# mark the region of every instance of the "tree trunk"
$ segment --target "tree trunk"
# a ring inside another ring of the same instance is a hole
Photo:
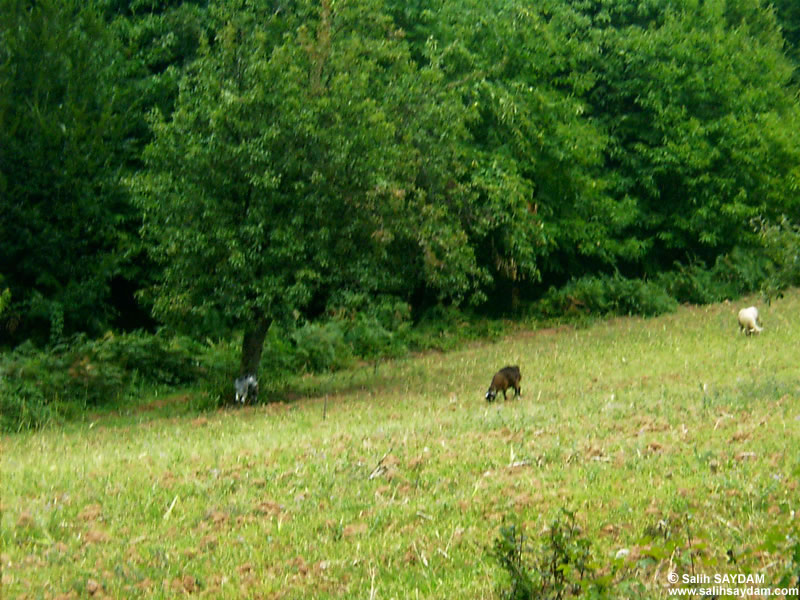
[[[245,324],[244,336],[243,336],[241,360],[240,375],[254,375],[257,379],[260,361],[266,336],[270,323],[268,319],[262,315],[258,315]]]

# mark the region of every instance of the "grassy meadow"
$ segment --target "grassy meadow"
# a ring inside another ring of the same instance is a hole
[[[62,428],[2,437],[2,598],[158,597],[269,598],[496,598],[505,575],[489,552],[504,521],[518,523],[537,541],[562,507],[574,512],[601,573],[617,565],[614,577],[637,583],[625,594],[654,599],[668,595],[667,573],[762,573],[770,586],[791,568],[786,536],[800,528],[800,293],[795,291],[769,306],[762,305],[763,335],[739,335],[735,312],[749,302],[680,308],[676,313],[652,319],[620,318],[597,322],[587,327],[520,330],[448,353],[430,353],[325,375],[298,377],[287,394],[267,404],[198,415],[181,409],[195,392],[191,389],[144,400],[140,409],[124,414],[96,414]],[[482,398],[495,369],[517,363],[523,374],[521,398],[489,404]]]

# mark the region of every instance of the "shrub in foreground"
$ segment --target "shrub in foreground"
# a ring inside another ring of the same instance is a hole
[[[519,525],[503,524],[490,554],[507,574],[499,588],[501,598],[511,600],[553,600],[581,596],[594,599],[614,598],[611,587],[613,579],[610,575],[600,576],[592,554],[591,542],[582,535],[573,513],[562,508],[561,514],[552,521],[548,531],[537,541],[527,536]]]

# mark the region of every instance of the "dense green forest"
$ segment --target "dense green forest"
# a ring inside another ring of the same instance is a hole
[[[0,0],[0,346],[53,345],[80,333],[93,340],[109,332],[153,331],[165,325],[193,340],[242,337],[240,372],[256,372],[269,334],[345,314],[351,321],[368,315],[386,328],[458,305],[482,315],[534,314],[552,317],[571,311],[654,314],[684,301],[708,302],[762,289],[770,293],[800,282],[798,218],[800,207],[800,10],[795,0],[596,0],[490,1],[338,0],[208,1],[144,0]]]

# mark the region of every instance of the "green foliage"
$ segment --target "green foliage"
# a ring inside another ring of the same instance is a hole
[[[552,288],[546,294],[535,306],[535,310],[547,317],[556,317],[563,314],[570,315],[640,315],[653,316],[674,311],[677,307],[677,302],[662,286],[654,282],[625,278],[618,274],[611,276],[589,276],[570,281],[560,289]]]
[[[408,349],[403,341],[403,332],[408,330],[405,328],[399,331],[387,329],[378,317],[366,315],[360,313],[345,323],[345,332],[344,339],[356,355],[368,359],[403,356]]]
[[[735,247],[728,253],[719,257],[710,271],[713,283],[710,287],[713,291],[715,287],[726,293],[712,293],[708,295],[709,300],[697,303],[707,303],[736,298],[757,291],[770,274],[772,266],[770,258],[764,251],[757,248],[747,249]]]
[[[148,169],[130,181],[144,215],[144,232],[152,255],[164,268],[163,280],[155,289],[154,306],[157,317],[177,323],[190,322],[217,311],[227,323],[245,325],[255,319],[290,321],[294,312],[308,313],[342,291],[409,296],[417,288],[428,287],[441,297],[459,300],[474,291],[481,274],[456,214],[465,196],[452,185],[446,203],[440,202],[454,165],[451,146],[466,136],[456,94],[443,87],[441,74],[435,64],[419,69],[409,60],[408,49],[376,2],[364,1],[357,5],[300,3],[293,10],[262,14],[256,9],[227,10],[227,18],[184,77],[172,117],[153,114],[154,141],[144,153]],[[291,27],[297,14],[305,17],[303,25]]]
[[[506,573],[507,580],[500,584],[500,597],[509,600],[553,600],[582,596],[595,599],[616,597],[611,586],[612,576],[600,576],[591,551],[591,542],[583,536],[574,513],[562,508],[561,514],[553,519],[542,541],[538,545],[526,535],[520,526],[513,524],[503,524],[490,554]]]
[[[443,351],[455,349],[466,341],[475,340],[493,340],[503,335],[507,330],[507,324],[501,320],[488,318],[477,312],[467,310],[450,305],[437,304],[423,311],[414,325],[401,333],[400,341],[411,350],[420,351],[430,350]]]
[[[341,322],[332,321],[325,324],[311,323],[295,331],[292,338],[296,345],[295,357],[298,367],[304,370],[320,372],[342,368],[352,362],[352,354],[346,342],[343,328]]]
[[[711,269],[702,263],[693,263],[687,266],[676,263],[673,270],[660,273],[655,279],[667,292],[670,296],[680,302],[687,302],[697,304],[707,304],[735,298],[754,292],[767,280],[772,269],[772,263],[763,251],[756,249],[745,250],[736,246],[729,252],[718,257]]]
[[[776,0],[771,3],[777,20],[781,27],[782,33],[786,43],[786,51],[788,56],[793,60],[795,69],[794,80],[796,83],[800,83],[800,5],[792,0]]]
[[[0,306],[0,317],[1,317],[10,304],[11,298],[11,293],[8,288],[4,289],[0,288]],[[0,285],[1,287],[4,279],[2,275],[0,275]]]
[[[471,301],[496,312],[522,305],[556,281],[579,281],[563,292],[597,297],[595,311],[658,313],[666,304],[651,284],[628,284],[603,275],[617,271],[652,282],[679,301],[707,302],[763,288],[770,297],[799,279],[791,257],[792,225],[781,225],[781,216],[800,212],[800,104],[797,97],[799,11],[793,0],[632,1],[590,0],[404,2],[389,0],[256,3],[233,0],[93,0],[89,2],[0,0],[0,232],[4,285],[0,292],[1,328],[14,344],[27,339],[53,344],[80,330],[97,337],[110,326],[132,327],[119,296],[134,293],[160,320],[197,338],[226,336],[255,322],[287,324],[341,310],[341,335],[358,357],[403,352],[398,330],[364,308],[351,309],[339,302],[345,297],[390,298],[419,312],[435,304]],[[332,343],[338,334],[327,322],[315,335],[320,344]],[[548,313],[573,306],[547,295]],[[754,231],[750,221],[773,224]]]
[[[92,352],[95,360],[111,363],[130,373],[134,373],[150,382],[176,385],[193,381],[198,375],[198,358],[203,352],[203,346],[187,337],[171,336],[162,330],[154,335],[139,331],[120,335],[109,334],[97,342]]]
[[[205,344],[199,349],[195,358],[198,363],[196,382],[202,393],[192,396],[190,408],[198,412],[210,411],[232,403],[234,398],[234,392],[233,383],[239,373],[235,369],[238,347],[230,340],[211,341],[207,339]],[[259,380],[260,391],[268,389],[272,381],[279,380],[283,373],[270,365],[270,369],[265,369],[264,375]]]
[[[478,112],[470,118],[469,183],[473,193],[468,230],[480,264],[495,279],[518,281],[596,275],[618,267],[628,274],[653,277],[678,265],[692,264],[692,286],[702,281],[699,265],[715,265],[735,250],[756,253],[760,243],[746,225],[755,215],[776,215],[798,205],[794,168],[798,161],[798,108],[775,14],[757,2],[651,2],[644,4],[579,0],[574,2],[504,3],[501,7],[474,2],[442,3],[435,8],[406,3],[392,9],[396,19],[407,26],[419,49],[426,38],[437,40],[443,70],[451,85],[461,90],[466,109]],[[718,297],[719,289],[692,291],[693,297]],[[712,281],[720,275],[713,267]]]
[[[702,263],[694,263],[687,266],[676,263],[673,271],[660,273],[656,279],[659,285],[663,287],[669,296],[680,302],[685,302],[701,304],[722,300],[734,296],[727,293],[729,286],[719,284],[715,279],[712,272]]]
[[[334,319],[341,323],[345,341],[351,349],[355,356],[365,359],[375,359],[385,357],[401,356],[407,352],[407,341],[411,327],[411,307],[407,302],[391,296],[371,297],[365,294],[346,293],[337,295],[332,301],[330,312],[334,314]]]
[[[147,114],[155,108],[167,116],[172,113],[178,93],[179,81],[188,65],[196,58],[207,30],[215,21],[206,1],[173,2],[169,1],[125,2],[126,6],[118,6],[116,0],[95,0],[103,13],[113,35],[125,53],[125,60],[119,67],[118,77],[126,84],[120,91],[126,95],[124,102],[131,108],[131,118],[128,151],[128,159],[140,167],[141,153],[144,147],[152,138],[146,119]]]
[[[88,407],[113,402],[119,398],[124,389],[125,373],[120,366],[105,360],[95,360],[93,343],[81,338],[45,351],[38,350],[30,343],[23,344],[3,359],[0,369],[4,390],[0,396],[3,418],[2,427],[4,431],[38,427],[67,418],[74,417]]]
[[[0,195],[3,199],[0,221],[3,269],[13,300],[5,315],[5,327],[17,341],[32,336],[43,342],[77,330],[99,334],[114,314],[109,301],[111,279],[125,274],[128,253],[139,244],[132,236],[138,226],[137,217],[120,183],[119,170],[124,159],[128,121],[115,69],[123,57],[96,10],[83,2],[46,0],[32,4],[18,0],[1,0],[0,9],[0,141]]]
[[[40,428],[52,423],[56,423],[71,415],[76,416],[79,411],[74,403],[69,405],[59,402],[57,398],[46,399],[40,389],[32,381],[10,381],[7,376],[0,376],[0,431],[7,433]]]
[[[165,280],[159,287],[154,308],[162,319],[217,309],[236,322],[255,314],[280,319],[337,289],[394,292],[420,285],[420,276],[447,296],[461,296],[469,290],[470,251],[442,205],[434,204],[414,182],[422,165],[421,143],[433,143],[429,133],[415,128],[408,118],[449,107],[446,95],[431,89],[439,82],[435,70],[416,70],[407,58],[407,50],[373,2],[352,7],[323,5],[319,13],[306,6],[310,23],[286,35],[283,12],[270,15],[255,28],[256,12],[237,10],[185,76],[172,120],[153,117],[155,140],[145,153],[149,171],[131,182],[145,214],[145,231],[155,258],[165,266]],[[433,114],[438,129],[457,137],[458,119]]]
[[[161,333],[155,335],[136,332],[122,335],[109,334],[99,340],[90,340],[84,335],[73,336],[41,351],[28,342],[19,346],[12,352],[2,355],[0,362],[0,401],[2,405],[2,429],[6,431],[39,427],[68,418],[74,418],[89,407],[109,406],[118,402],[134,382],[146,382],[151,385],[165,384],[174,385],[194,381],[200,373],[198,359],[202,351],[202,346],[186,338],[173,338]]]
[[[273,325],[267,336],[261,362],[262,372],[273,373],[281,372],[288,376],[292,373],[335,371],[351,365],[357,359],[371,360],[404,355],[407,351],[407,345],[411,332],[407,305],[401,302],[391,302],[387,300],[370,309],[353,313],[349,311],[339,313],[331,319],[304,323],[285,337],[280,334],[280,327]]]
[[[261,358],[261,375],[258,380],[260,388],[272,381],[278,383],[283,383],[288,376],[297,366],[297,362],[295,358],[295,346],[291,335],[287,334],[283,328],[274,323],[269,328],[265,341],[264,351]]]
[[[778,297],[789,287],[800,285],[800,228],[784,216],[775,223],[760,219],[754,221],[759,240],[759,246],[748,248],[735,247],[729,252],[718,257],[710,269],[700,262],[686,266],[676,264],[674,270],[660,273],[655,280],[664,287],[670,296],[681,302],[704,304],[735,298],[760,290],[767,299]]]
[[[755,215],[778,215],[799,202],[792,188],[792,171],[797,162],[798,105],[790,82],[791,68],[782,51],[783,42],[771,12],[755,1],[733,4],[722,0],[700,3],[686,2],[639,12],[596,15],[597,39],[603,50],[591,64],[597,71],[599,83],[588,96],[610,139],[606,159],[613,170],[612,193],[619,200],[631,204],[626,213],[633,218],[623,235],[638,240],[644,250],[643,262],[667,270],[675,260],[685,264],[696,258],[710,264],[735,246],[753,247],[758,244],[747,224]]]
[[[762,289],[765,295],[769,298],[779,297],[788,287],[800,285],[800,226],[783,216],[780,220],[772,223],[762,220],[757,227],[764,247],[764,252],[771,262],[768,276],[762,279]]]
[[[587,107],[581,96],[593,85],[594,77],[588,69],[583,76],[570,67],[586,60],[593,50],[573,11],[564,3],[550,2],[534,6],[519,2],[505,3],[500,11],[496,5],[478,2],[443,3],[431,18],[433,34],[441,45],[441,65],[451,84],[461,91],[466,109],[475,115],[468,121],[472,138],[465,158],[473,165],[463,177],[473,195],[465,221],[480,264],[493,278],[509,281],[538,281],[542,273],[560,269],[564,263],[588,256],[611,262],[623,251],[619,244],[613,241],[612,234],[630,218],[608,196],[602,171],[603,149],[607,142],[605,134],[585,114]]]

